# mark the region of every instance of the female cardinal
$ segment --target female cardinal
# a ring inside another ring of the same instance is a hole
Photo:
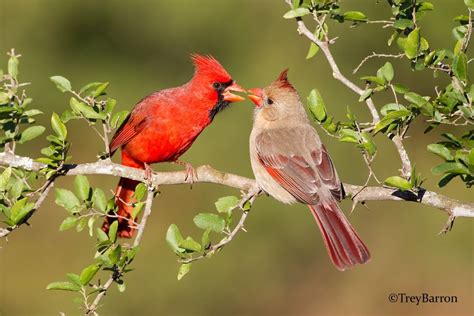
[[[253,129],[250,138],[250,155],[252,167],[258,185],[271,196],[284,203],[293,203],[297,201],[308,205],[318,224],[323,236],[328,253],[334,264],[339,270],[344,270],[356,264],[366,263],[370,258],[369,251],[354,230],[337,204],[344,196],[344,191],[326,148],[322,143],[316,131],[311,125],[296,90],[289,82],[286,69],[280,74],[278,78],[267,87],[262,89],[257,88],[249,90],[249,97],[257,106],[255,110]]]
[[[213,120],[216,114],[225,108],[232,102],[243,101],[243,97],[230,93],[234,91],[244,91],[232,78],[216,59],[210,56],[203,56],[195,54],[191,56],[196,69],[193,78],[187,83],[179,87],[158,91],[146,97],[137,103],[127,118],[116,132],[111,141],[109,149],[112,155],[120,146],[122,150],[122,165],[147,170],[147,174],[152,173],[148,164],[160,162],[175,162],[186,166],[187,176],[193,177],[193,168],[188,164],[179,162],[178,158],[191,146],[197,137]],[[118,210],[118,236],[122,237],[131,238],[135,230],[131,217],[134,201],[133,196],[135,188],[139,182],[121,177],[115,193]],[[117,216],[107,217],[102,228],[106,233],[112,221],[116,220]]]

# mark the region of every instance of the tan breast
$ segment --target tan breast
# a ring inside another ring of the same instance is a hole
[[[283,203],[289,204],[297,202],[297,200],[274,180],[259,161],[256,151],[255,140],[259,132],[258,129],[254,128],[250,136],[250,156],[251,164],[255,178],[259,187],[274,198]]]

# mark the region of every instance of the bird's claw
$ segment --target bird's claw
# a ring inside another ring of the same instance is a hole
[[[196,169],[189,163],[184,162],[176,160],[175,163],[185,167],[185,181],[190,183],[191,185],[191,189],[196,179],[197,180],[198,179],[198,175]]]

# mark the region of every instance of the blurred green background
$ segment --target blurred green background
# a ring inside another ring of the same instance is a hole
[[[185,234],[198,233],[191,220],[197,212],[212,211],[217,197],[240,192],[210,184],[196,184],[191,191],[188,185],[161,187],[162,194],[156,199],[139,255],[133,265],[136,270],[126,276],[127,290],[123,295],[114,288],[108,293],[100,313],[106,315],[456,315],[471,315],[474,309],[473,236],[474,221],[464,218],[458,219],[452,232],[444,236],[437,235],[448,218],[443,212],[425,206],[392,202],[368,202],[368,209],[359,205],[349,218],[374,256],[369,264],[341,273],[330,264],[315,222],[304,205],[285,206],[267,197],[258,198],[246,225],[248,232],[242,233],[217,256],[194,264],[191,273],[178,283],[176,258],[165,242],[165,232],[170,223],[176,223]],[[41,122],[47,125],[52,111],[60,112],[68,106],[68,96],[60,93],[48,79],[51,75],[64,75],[77,88],[90,81],[110,81],[109,94],[119,100],[119,109],[130,109],[135,102],[151,92],[187,82],[193,71],[188,55],[193,52],[215,55],[241,85],[249,87],[267,85],[283,68],[290,67],[289,77],[304,98],[314,86],[321,91],[331,113],[343,120],[347,105],[361,118],[369,117],[364,103],[357,103],[358,97],[332,78],[327,62],[321,54],[308,62],[305,57],[309,43],[297,34],[295,23],[281,18],[288,9],[284,1],[139,0],[127,1],[0,0],[0,36],[1,68],[6,68],[6,52],[13,47],[23,55],[20,66],[20,80],[33,83],[26,89],[38,108],[45,112]],[[55,205],[53,194],[31,221],[31,227],[21,228],[0,244],[0,315],[35,315],[80,314],[69,292],[45,291],[48,282],[63,280],[66,272],[76,272],[93,261],[94,243],[85,233],[59,232],[58,228],[67,212]],[[219,169],[247,176],[252,176],[248,156],[248,138],[251,128],[252,104],[247,101],[234,105],[219,115],[182,159],[195,165],[210,164]],[[347,25],[333,25],[331,34],[339,37],[332,50],[343,73],[356,80],[350,72],[370,52],[395,52],[385,44],[390,31],[371,24],[349,29]],[[441,161],[425,150],[426,144],[439,140],[440,129],[423,135],[424,123],[418,120],[405,145],[420,172],[427,178],[426,187],[451,197],[474,202],[473,192],[456,180],[446,188],[438,189],[430,168]],[[466,12],[462,0],[433,0],[436,9],[421,22],[424,33],[434,47],[453,47],[452,18]],[[347,143],[340,143],[321,132],[343,181],[358,184],[364,183],[368,173],[358,149]],[[102,147],[100,141],[84,122],[69,123],[73,162],[94,161]],[[445,78],[433,79],[431,72],[411,72],[405,60],[392,61],[396,71],[395,79],[422,94],[433,95],[433,86],[445,84]],[[400,161],[392,144],[379,135],[376,140],[380,150],[374,166],[377,174],[382,179],[397,173]],[[457,304],[391,304],[386,297],[392,292],[409,294],[458,295]],[[391,15],[385,1],[346,0],[341,2],[344,10],[358,9],[374,19],[386,19]],[[105,176],[89,177],[93,185],[112,190],[118,179]],[[21,154],[35,155],[46,144],[43,139],[18,149]],[[373,59],[359,74],[373,74],[385,61]],[[58,180],[59,187],[71,187],[72,178]],[[156,170],[169,170],[175,167],[156,165]],[[379,96],[375,102],[380,105],[389,100]],[[349,211],[351,202],[344,201],[343,208]]]

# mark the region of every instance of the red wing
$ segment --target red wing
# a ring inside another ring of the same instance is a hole
[[[126,144],[135,137],[138,133],[142,131],[147,122],[146,116],[138,114],[133,112],[129,114],[129,115],[116,132],[111,141],[109,148],[110,153],[112,154],[120,147]]]
[[[270,175],[284,188],[296,198],[304,203],[314,205],[319,201],[319,194],[321,190],[329,190],[336,199],[340,200],[343,194],[341,189],[342,187],[330,158],[312,127],[307,128],[287,129],[272,130],[259,134],[256,139],[257,154],[260,161]]]

